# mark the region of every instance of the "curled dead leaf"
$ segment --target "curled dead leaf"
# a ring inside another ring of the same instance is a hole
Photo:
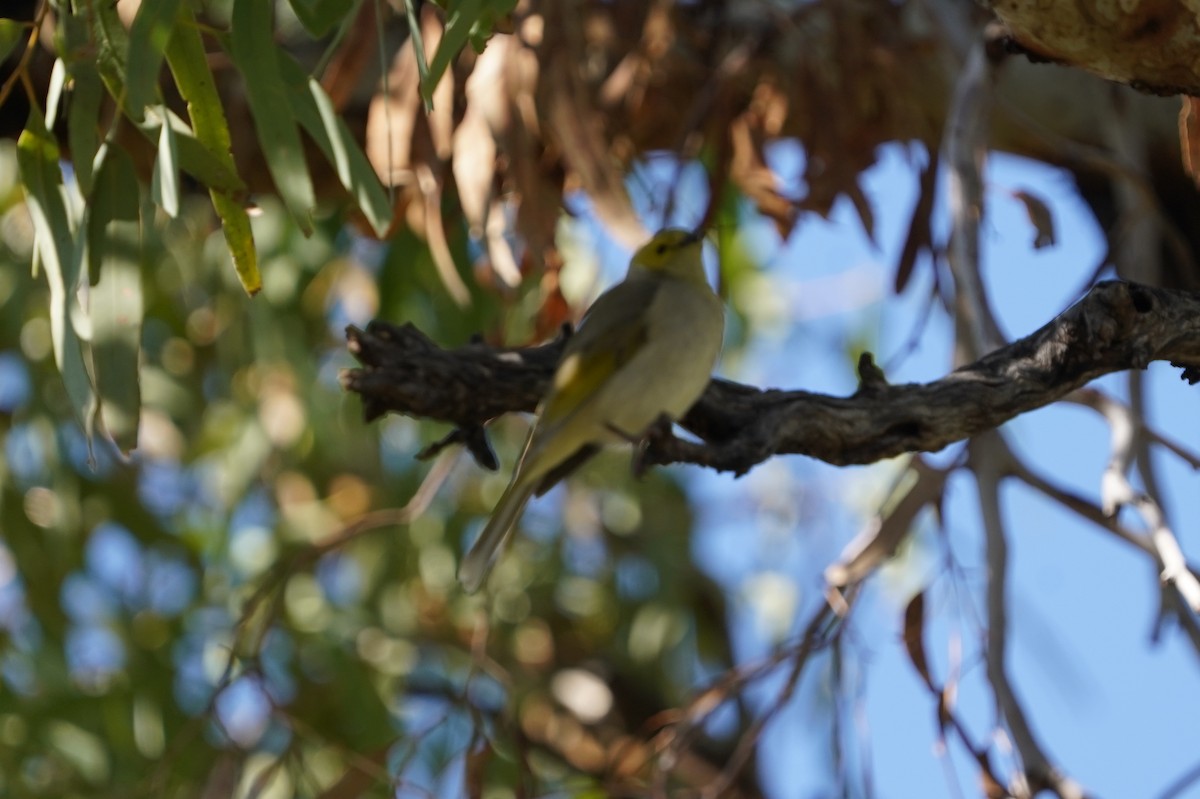
[[[426,164],[417,164],[416,170],[418,186],[425,201],[425,232],[433,259],[438,273],[449,295],[462,308],[470,304],[470,293],[458,272],[446,236],[441,213],[441,205],[443,190],[443,180]]]
[[[729,131],[731,152],[730,156],[729,179],[749,199],[754,203],[759,212],[773,221],[780,236],[786,239],[790,234],[796,221],[797,215],[793,203],[779,193],[777,176],[766,164],[761,141],[756,141],[746,115],[742,115],[731,123]]]
[[[1043,200],[1030,192],[1023,190],[1019,190],[1013,193],[1013,197],[1024,205],[1029,218],[1035,229],[1034,248],[1039,249],[1049,246],[1053,246],[1056,242],[1055,226],[1051,210]]]
[[[1179,117],[1179,134],[1184,172],[1191,177],[1196,184],[1200,187],[1200,98],[1189,96],[1183,96]]]
[[[411,39],[397,53],[386,83],[386,91],[377,93],[372,99],[368,110],[364,146],[366,155],[385,186],[399,186],[411,184],[413,180],[411,151],[420,108],[419,81]]]
[[[469,103],[462,119],[454,133],[452,168],[460,204],[472,238],[482,238],[490,207],[494,183],[496,176],[496,143],[481,111]]]
[[[897,293],[903,292],[911,277],[918,257],[922,251],[930,251],[932,244],[931,226],[930,222],[936,191],[936,180],[939,164],[939,155],[937,149],[932,149],[929,160],[921,171],[919,182],[919,193],[917,202],[914,207],[908,230],[897,266],[894,281],[894,286]]]
[[[932,690],[936,690],[929,667],[924,646],[925,616],[925,596],[922,592],[915,595],[905,608],[903,635],[906,650],[909,656],[910,661],[927,686]]]

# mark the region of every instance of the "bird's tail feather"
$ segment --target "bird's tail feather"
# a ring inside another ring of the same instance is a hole
[[[458,572],[458,579],[467,592],[474,593],[482,586],[496,558],[512,531],[517,520],[536,487],[536,481],[514,480],[504,492],[483,531],[464,558]]]

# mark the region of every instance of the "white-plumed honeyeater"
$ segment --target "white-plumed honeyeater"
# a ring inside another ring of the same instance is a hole
[[[704,393],[723,337],[723,305],[706,280],[702,262],[702,233],[670,229],[658,233],[634,255],[626,279],[598,298],[584,316],[577,332],[570,338],[514,474],[483,531],[460,565],[459,578],[468,592],[478,590],[531,496],[543,493],[603,447],[638,440],[664,416],[676,420]]]

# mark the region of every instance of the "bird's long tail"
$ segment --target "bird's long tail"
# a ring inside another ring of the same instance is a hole
[[[509,485],[500,499],[483,531],[463,560],[458,571],[458,579],[467,592],[474,593],[482,586],[496,558],[512,531],[517,520],[536,487],[536,481],[518,478]]]

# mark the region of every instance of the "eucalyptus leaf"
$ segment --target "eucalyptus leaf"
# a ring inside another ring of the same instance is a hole
[[[424,87],[429,81],[430,72],[416,5],[417,0],[405,0],[405,10],[409,27],[409,32],[413,42],[420,86]],[[430,97],[425,97],[422,91],[426,113],[432,111],[432,102]]]
[[[277,189],[287,208],[305,235],[312,234],[312,215],[316,204],[314,191],[296,121],[286,95],[272,34],[272,8],[269,0],[236,0],[233,8],[231,53],[245,83],[248,101],[264,156]]]
[[[71,86],[69,97],[69,110],[66,120],[74,174],[84,195],[90,195],[92,191],[94,162],[99,146],[98,130],[100,110],[104,92],[102,82],[94,64],[88,61],[80,61],[70,64]]]
[[[356,12],[358,4],[353,2],[349,4],[343,0],[290,0],[289,4],[297,18],[309,33],[315,38],[324,37],[349,15]]]
[[[13,19],[0,19],[0,61],[5,60],[28,35],[29,26]]]
[[[66,65],[61,58],[56,58],[52,68],[46,98],[46,106],[45,127],[53,129],[57,121],[57,117],[66,81],[67,73]]]
[[[167,61],[180,93],[186,102],[189,116],[198,142],[226,168],[236,174],[236,167],[232,159],[230,134],[221,99],[218,95],[196,21],[190,6],[185,3],[180,6],[173,33],[166,50]],[[238,277],[245,291],[252,296],[261,290],[261,277],[248,212],[229,192],[210,187],[210,196],[222,226]]]
[[[278,58],[281,72],[288,89],[288,99],[295,117],[335,169],[339,181],[355,201],[376,234],[382,238],[392,225],[393,211],[387,193],[361,147],[334,108],[331,101],[318,82],[305,73],[288,55],[280,53]]]
[[[76,306],[82,253],[76,242],[63,196],[62,174],[59,165],[60,153],[40,114],[34,109],[18,141],[17,158],[42,266],[46,275],[50,293],[50,333],[55,362],[62,376],[70,404],[88,436],[89,454],[96,405],[94,390],[86,363],[84,347],[71,321],[72,306]]]
[[[152,198],[172,219],[179,214],[180,200],[179,163],[179,148],[174,128],[169,122],[161,125],[159,139],[158,151],[153,170],[151,185]],[[167,109],[161,108],[160,113],[165,117]]]
[[[135,120],[142,120],[146,106],[156,103],[156,90],[167,45],[172,35],[172,27],[177,17],[180,0],[155,0],[140,3],[137,13],[129,30],[127,58],[125,71],[126,111]]]
[[[90,296],[93,362],[101,417],[105,429],[122,451],[127,453],[136,446],[140,405],[139,356],[144,303],[141,284],[142,238],[138,181],[131,160],[123,151],[113,151],[99,170],[88,231],[89,253],[99,264],[99,281]]]

